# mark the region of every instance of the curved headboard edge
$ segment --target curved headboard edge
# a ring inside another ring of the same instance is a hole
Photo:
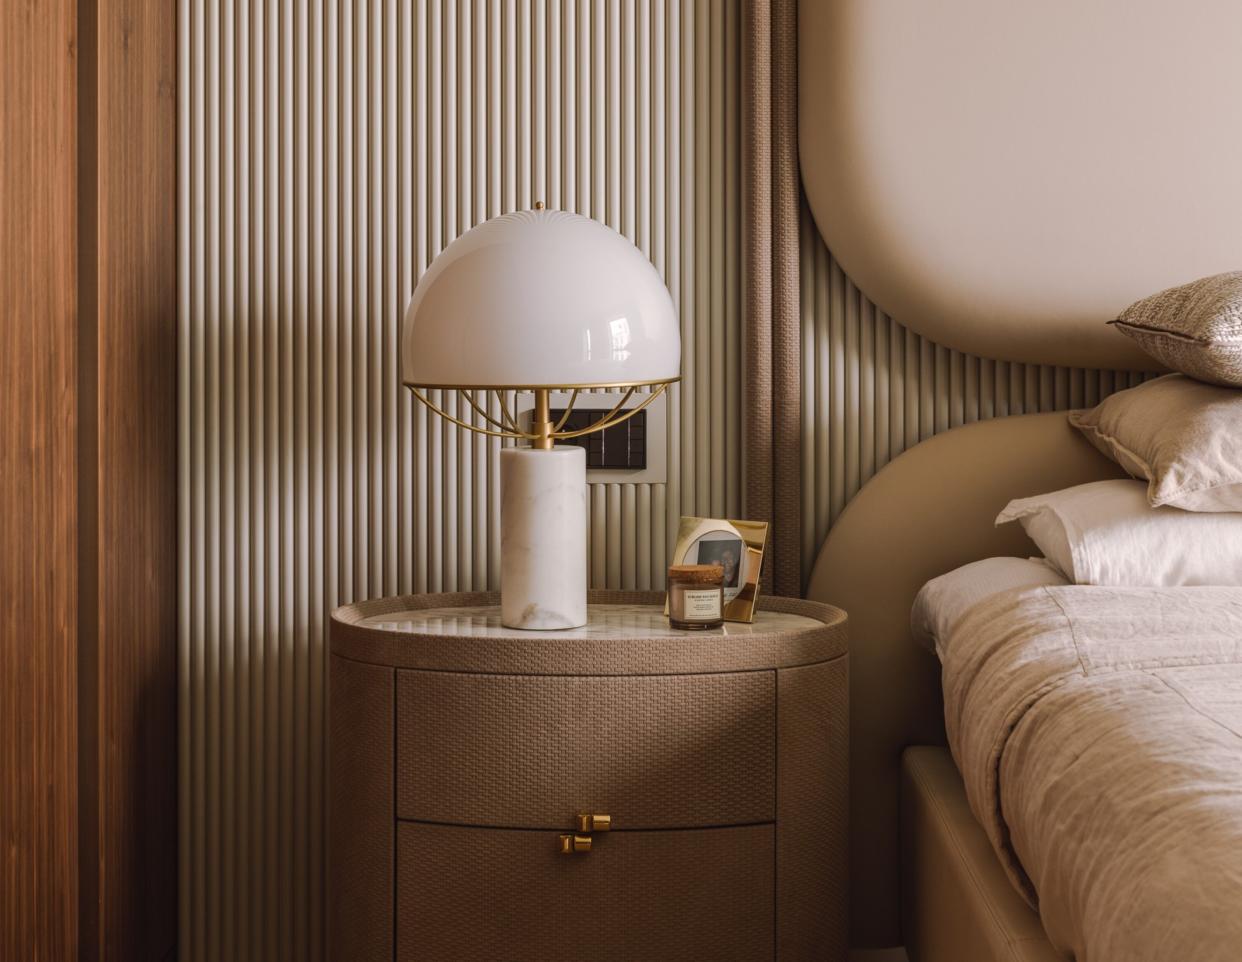
[[[992,556],[1028,556],[1036,552],[1018,524],[994,527],[994,518],[1009,500],[1125,474],[1077,434],[1063,412],[1005,417],[958,427],[912,447],[877,473],[851,502],[827,536],[812,572],[806,597],[842,607],[850,618],[851,754],[851,944],[859,948],[900,944],[898,893],[898,799],[901,752],[909,745],[944,742],[939,666],[933,655],[911,641],[908,612],[921,584],[962,564]]]
[[[907,328],[940,345],[989,359],[1106,369],[1157,370],[1136,344],[1105,325],[1130,303],[1167,287],[1235,268],[1242,262],[1242,177],[1242,127],[1223,120],[1235,115],[1240,86],[1234,49],[1242,28],[1242,6],[1230,0],[1198,0],[1189,16],[1183,5],[1151,0],[1061,0],[1035,5],[973,0],[912,4],[905,0],[800,0],[798,15],[799,156],[806,199],[822,237],[843,269],[870,300]]]

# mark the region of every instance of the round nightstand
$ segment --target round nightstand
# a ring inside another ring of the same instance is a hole
[[[333,613],[331,634],[329,768],[329,946],[334,960],[427,959],[437,962],[633,962],[637,960],[844,960],[846,943],[847,669],[846,615],[824,604],[780,598],[761,599],[755,622],[696,632],[673,631],[662,614],[662,593],[591,592],[588,626],[554,633],[503,628],[496,593],[411,596],[348,605]]]

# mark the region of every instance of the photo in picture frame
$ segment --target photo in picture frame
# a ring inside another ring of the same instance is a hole
[[[671,563],[675,565],[692,564],[717,564],[724,569],[723,595],[724,599],[723,617],[727,621],[752,623],[758,596],[768,529],[767,522],[691,517],[682,517]]]

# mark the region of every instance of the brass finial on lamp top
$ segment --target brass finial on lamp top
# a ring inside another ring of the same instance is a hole
[[[573,213],[545,210],[538,200],[533,210],[513,212],[478,225],[446,247],[421,278],[407,309],[401,335],[402,380],[420,401],[458,426],[492,437],[529,441],[531,446],[501,448],[502,622],[509,627],[545,629],[579,627],[586,623],[586,510],[585,451],[555,444],[619,424],[643,410],[680,377],[680,330],[672,300],[655,267],[630,241],[604,225]],[[564,429],[581,390],[625,390],[621,401],[586,428]],[[450,414],[427,393],[433,390],[456,390],[473,415],[468,421]],[[511,392],[534,392],[534,411],[529,429],[523,429],[506,396]],[[553,424],[549,410],[552,391],[571,394],[563,416]],[[626,407],[640,390],[641,403]]]

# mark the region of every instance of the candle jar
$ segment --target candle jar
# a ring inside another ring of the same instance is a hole
[[[720,627],[723,621],[723,567],[718,565],[693,565],[671,565],[668,573],[669,617],[672,627],[684,630],[700,630]]]

